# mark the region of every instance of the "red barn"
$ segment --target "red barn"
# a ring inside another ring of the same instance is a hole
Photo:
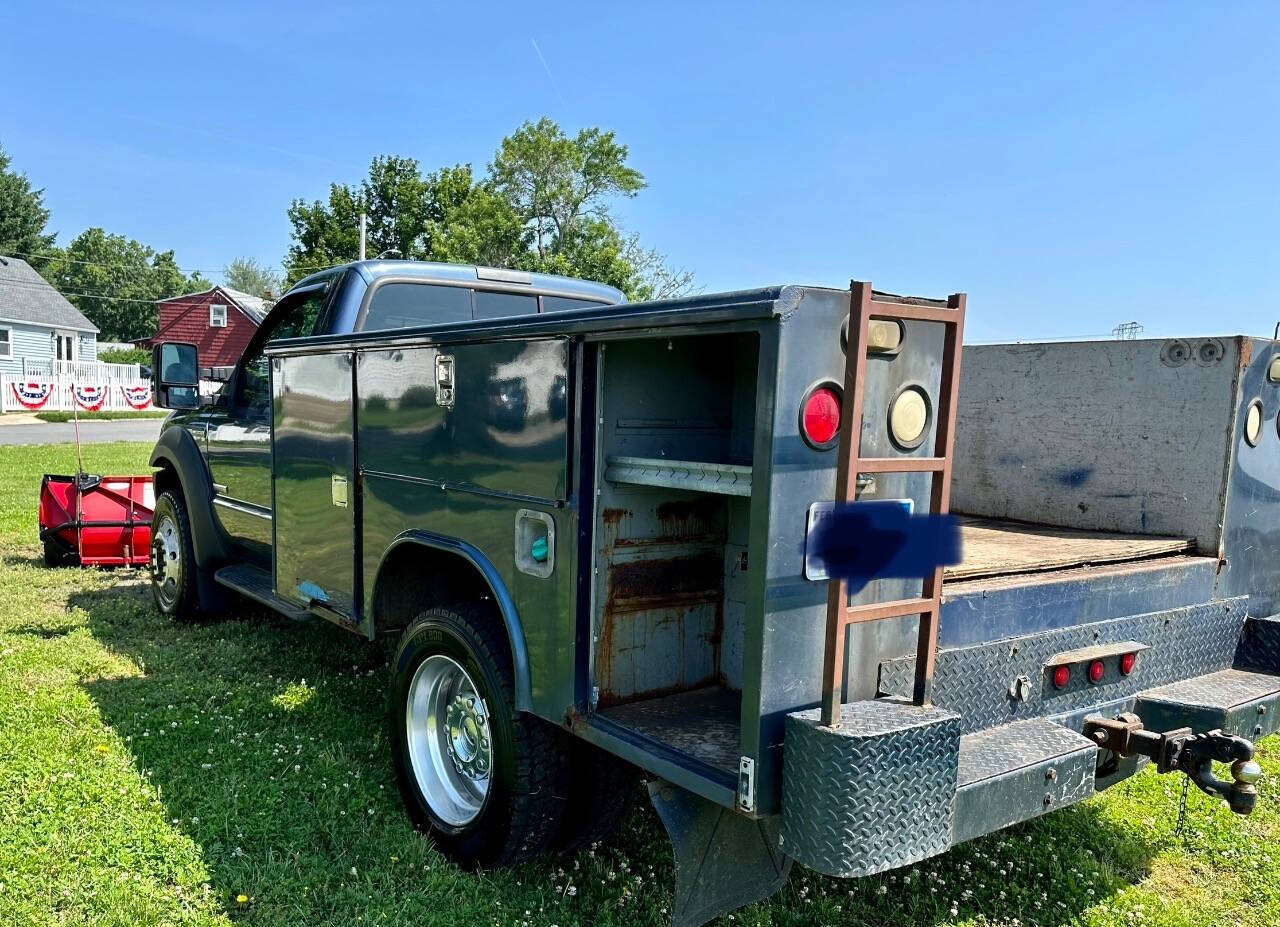
[[[159,324],[157,333],[149,339],[140,340],[138,344],[147,347],[166,342],[186,342],[198,345],[200,365],[204,367],[230,366],[234,365],[265,316],[269,307],[263,299],[225,286],[216,286],[209,290],[156,301],[159,308]]]

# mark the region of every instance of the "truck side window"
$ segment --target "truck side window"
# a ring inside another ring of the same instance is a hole
[[[260,343],[253,352],[245,356],[241,375],[238,381],[233,406],[254,415],[268,416],[271,400],[268,360],[263,353],[264,344],[280,339],[308,336],[314,334],[322,310],[325,304],[329,291],[327,287],[309,294],[292,306],[281,316],[275,319],[268,318],[268,324],[272,325],[264,343]]]
[[[487,319],[537,313],[537,298],[532,295],[476,290],[475,295],[475,319]]]
[[[413,327],[472,319],[472,292],[468,287],[462,287],[409,283],[388,283],[376,288],[361,329],[367,331]]]

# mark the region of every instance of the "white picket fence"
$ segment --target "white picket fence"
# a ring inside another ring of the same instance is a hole
[[[108,380],[102,377],[78,379],[70,376],[0,374],[0,412],[71,411],[75,409],[83,411],[142,412],[154,410],[150,400],[150,382],[136,377],[131,380]],[[134,403],[142,399],[145,391],[145,401],[140,407]],[[135,402],[128,401],[131,393]]]
[[[33,359],[22,357],[23,372],[19,375],[31,379],[43,377],[74,379],[80,382],[112,382],[135,383],[141,379],[140,367],[136,364],[120,364],[97,361],[68,361],[52,359]]]

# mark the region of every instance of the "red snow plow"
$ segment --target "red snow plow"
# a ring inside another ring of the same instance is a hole
[[[74,476],[44,474],[41,486],[39,514],[39,532],[47,565],[118,566],[144,565],[148,563],[154,498],[152,476],[102,476],[79,473]]]

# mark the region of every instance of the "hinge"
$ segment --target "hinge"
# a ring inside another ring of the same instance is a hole
[[[435,362],[436,400],[438,405],[448,408],[454,407],[456,385],[455,374],[454,357],[450,355],[437,355]]]
[[[755,760],[749,757],[740,756],[739,776],[737,796],[738,806],[742,811],[749,812],[755,811]]]

